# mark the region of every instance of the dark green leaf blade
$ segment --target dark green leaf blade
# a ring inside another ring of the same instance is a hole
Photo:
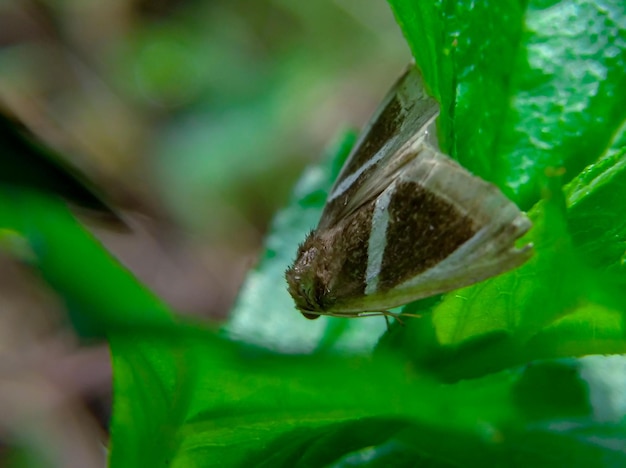
[[[108,219],[121,223],[120,219],[104,201],[101,195],[97,194],[96,188],[91,184],[75,169],[64,163],[60,156],[40,142],[20,123],[0,113],[0,156],[2,163],[2,169],[0,173],[0,184],[15,187],[23,187],[62,197],[76,205],[97,212],[101,216],[106,213]]]

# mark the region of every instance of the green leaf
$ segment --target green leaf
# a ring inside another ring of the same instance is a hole
[[[407,0],[389,0],[415,56],[434,92],[441,102],[444,116],[440,123],[444,140],[452,156],[477,175],[495,182],[525,210],[539,200],[542,187],[545,183],[544,170],[549,167],[566,168],[566,180],[573,178],[582,169],[598,159],[626,118],[626,61],[626,22],[622,0],[507,1],[497,2],[444,1],[430,3]]]
[[[626,207],[623,202],[626,198],[626,144],[616,151],[611,151],[596,164],[589,166],[565,188],[568,200],[568,222],[573,242],[580,256],[591,266],[598,270],[607,272],[624,286],[626,281],[625,263],[626,239]]]
[[[75,325],[83,335],[103,335],[116,329],[122,334],[145,326],[159,328],[172,323],[173,317],[167,305],[155,296],[102,247],[100,243],[73,217],[65,202],[56,197],[23,187],[0,187],[0,233],[3,240],[11,239],[10,243],[3,243],[10,254],[38,269],[42,276],[65,300],[72,315]]]
[[[616,378],[625,367],[625,359],[617,356],[611,363],[598,356],[595,361],[605,365],[603,371],[589,359],[539,362],[532,365],[446,386],[427,378],[395,356],[382,356],[378,359],[329,355],[296,356],[271,354],[261,349],[222,341],[207,333],[185,334],[179,330],[170,336],[143,340],[139,346],[134,338],[112,340],[117,396],[113,424],[112,466],[136,466],[141,463],[177,466],[318,466],[362,462],[363,466],[389,456],[412,465],[419,461],[441,466],[480,466],[518,461],[569,466],[578,459],[581,466],[597,465],[598,459],[614,460],[614,467],[626,461],[626,452],[614,440],[624,437],[626,416],[623,394],[623,379]]]
[[[444,296],[442,302],[420,301],[404,310],[425,315],[385,337],[379,352],[402,349],[424,370],[450,380],[479,375],[542,357],[579,356],[591,353],[623,353],[626,347],[623,322],[626,305],[623,262],[626,243],[623,183],[624,151],[624,110],[610,96],[623,92],[626,13],[614,2],[561,2],[521,4],[511,2],[472,4],[465,2],[438,3],[430,13],[446,24],[442,31],[436,25],[419,32],[437,35],[440,56],[453,65],[440,67],[455,72],[450,146],[458,159],[472,171],[495,182],[525,206],[544,198],[529,212],[535,226],[523,241],[533,241],[536,253],[532,260],[517,270]],[[418,22],[400,22],[418,58],[422,52],[419,46]],[[425,6],[413,7],[412,2],[390,1],[398,16]],[[572,39],[570,31],[578,31],[584,22],[592,33],[591,38],[581,33]],[[447,109],[443,77],[434,82],[440,86],[442,109]],[[600,69],[611,82],[597,79]],[[568,180],[564,197],[561,193],[562,180]]]

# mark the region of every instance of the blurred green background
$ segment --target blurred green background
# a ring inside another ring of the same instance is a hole
[[[144,282],[179,311],[203,315],[223,316],[229,309],[245,272],[254,264],[260,244],[273,213],[286,203],[290,189],[305,166],[316,159],[343,128],[361,126],[410,58],[409,50],[386,2],[370,0],[319,0],[311,3],[282,0],[231,1],[131,0],[4,0],[0,2],[0,104],[95,182],[114,206],[125,207],[133,221],[133,235],[121,235],[104,230],[97,231],[99,238]]]
[[[281,0],[230,1],[130,0],[0,0],[0,110],[19,119],[40,139],[81,172],[130,225],[130,231],[112,230],[86,217],[79,217],[113,254],[146,285],[178,312],[219,319],[227,315],[246,272],[256,263],[262,241],[274,213],[286,204],[292,187],[307,164],[317,161],[341,131],[361,126],[410,59],[409,50],[385,0],[318,0],[310,3]],[[23,242],[18,235],[0,231],[0,466],[39,466],[29,454],[59,466],[101,466],[101,440],[105,442],[110,410],[111,375],[108,349],[104,344],[75,336],[67,325],[73,305],[53,292],[37,271],[15,258]],[[12,449],[14,444],[31,447],[23,453]],[[22,259],[28,259],[28,246],[24,242]]]

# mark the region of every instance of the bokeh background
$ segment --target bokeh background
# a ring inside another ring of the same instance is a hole
[[[0,0],[0,106],[3,112],[17,117],[36,135],[80,171],[131,226],[130,233],[81,218],[108,249],[144,283],[181,313],[216,319],[225,318],[246,273],[254,265],[273,214],[286,204],[290,191],[305,166],[319,160],[325,148],[345,129],[361,127],[411,56],[386,2],[379,0],[318,0],[311,2],[284,0]],[[95,340],[90,345],[66,326],[67,305],[28,267],[0,253],[0,464],[12,467],[16,445],[38,453],[53,466],[97,466],[103,451],[93,444],[109,415],[110,372],[106,347]]]
[[[317,159],[339,131],[362,125],[411,56],[386,2],[379,0],[319,0],[311,3],[284,0],[227,1],[135,0],[3,0],[0,4],[0,101],[45,141],[58,150],[100,187],[113,205],[141,215],[133,235],[117,235],[101,230],[97,234],[143,281],[182,312],[223,316],[229,309],[245,271],[252,266],[272,214],[286,202],[291,188],[305,165]]]

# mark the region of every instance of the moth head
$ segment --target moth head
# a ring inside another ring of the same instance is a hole
[[[293,298],[297,307],[306,318],[315,319],[322,315],[328,306],[328,283],[326,279],[326,269],[324,263],[326,246],[313,231],[299,248],[297,258],[293,265],[286,272],[289,293]]]

